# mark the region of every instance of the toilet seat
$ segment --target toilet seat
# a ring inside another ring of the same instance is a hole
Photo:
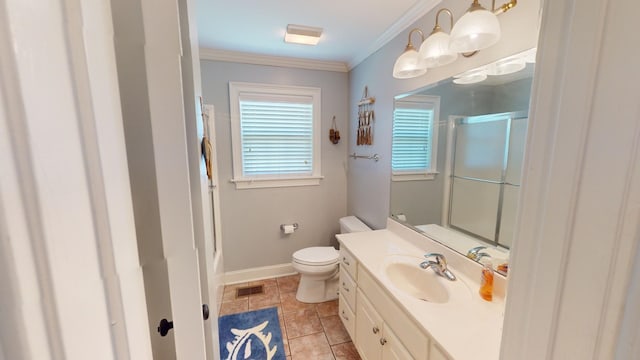
[[[293,255],[293,261],[300,264],[311,266],[319,266],[330,265],[338,262],[339,257],[339,253],[336,249],[331,246],[326,246],[324,247],[312,247],[306,248],[296,251]]]

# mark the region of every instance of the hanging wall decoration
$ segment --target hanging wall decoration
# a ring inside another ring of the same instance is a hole
[[[213,148],[211,143],[207,135],[209,133],[208,126],[208,115],[205,111],[203,101],[201,96],[199,97],[201,118],[203,125],[204,134],[201,143],[201,150],[204,157],[206,169],[208,179],[211,180],[213,175],[212,170],[212,160]]]
[[[334,144],[338,144],[338,143],[340,139],[340,134],[337,128],[335,115],[334,114],[332,121],[332,126],[330,130],[329,131],[329,135],[330,141]]]
[[[358,146],[363,145],[373,145],[373,128],[374,114],[373,105],[375,102],[375,98],[368,95],[368,86],[365,86],[362,99],[358,103],[358,119],[357,140],[356,142]]]

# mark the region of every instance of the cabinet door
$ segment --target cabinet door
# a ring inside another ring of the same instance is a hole
[[[380,316],[375,310],[363,294],[358,290],[357,304],[356,309],[356,345],[363,360],[382,360],[382,338],[383,322]]]
[[[384,334],[382,338],[382,358],[385,360],[412,360],[414,359],[407,350],[402,344],[398,338],[388,326],[385,326],[384,330]]]

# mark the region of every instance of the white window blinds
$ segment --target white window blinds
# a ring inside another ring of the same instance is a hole
[[[312,99],[303,97],[286,101],[245,100],[241,95],[240,104],[242,155],[242,166],[243,176],[280,175],[285,174],[312,175],[313,169],[313,108]]]
[[[319,185],[321,178],[321,88],[251,83],[229,82],[233,167],[233,180],[238,189]]]
[[[393,134],[391,152],[391,170],[396,174],[409,173],[413,174],[422,173],[435,173],[435,150],[437,134],[437,129],[434,125],[438,112],[439,98],[430,96],[414,96],[409,100],[396,100],[393,116]]]

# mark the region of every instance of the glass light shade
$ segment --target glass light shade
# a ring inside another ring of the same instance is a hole
[[[499,41],[501,32],[499,22],[496,16],[491,12],[483,8],[481,9],[469,11],[462,16],[454,26],[450,35],[450,50],[457,53],[467,53],[483,49],[493,45]]]
[[[412,49],[406,50],[396,61],[394,65],[393,72],[393,77],[400,79],[406,79],[416,77],[425,74],[427,70],[425,64],[420,60],[418,52],[413,47]]]
[[[484,81],[488,77],[486,72],[487,71],[481,68],[476,68],[478,69],[473,69],[454,77],[453,83],[458,84],[472,84]]]
[[[523,70],[526,66],[525,58],[519,57],[506,58],[508,59],[501,60],[489,65],[487,68],[487,74],[494,76],[505,75],[517,72]]]
[[[419,51],[419,56],[428,68],[438,67],[449,64],[456,60],[458,56],[458,54],[449,50],[450,35],[442,31],[437,31],[429,36],[422,44]]]

